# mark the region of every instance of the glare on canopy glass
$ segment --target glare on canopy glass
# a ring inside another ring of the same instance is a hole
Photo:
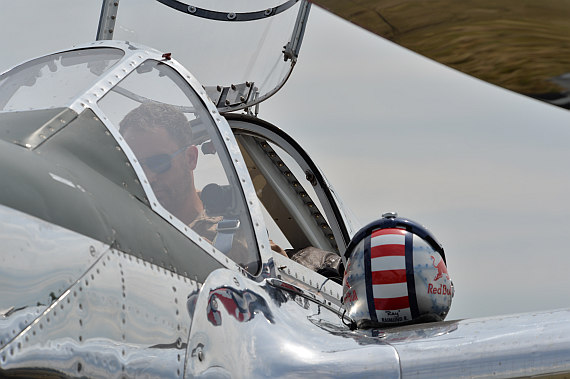
[[[74,99],[93,84],[94,80],[105,72],[124,55],[122,50],[110,48],[94,48],[75,50],[46,56],[25,63],[7,72],[0,77],[0,110],[9,111],[43,109],[69,106]]]

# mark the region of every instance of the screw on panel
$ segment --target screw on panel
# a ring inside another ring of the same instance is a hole
[[[306,180],[310,182],[312,184],[310,185],[316,186],[317,184],[317,183],[316,179],[314,175],[311,171],[308,170],[305,172],[306,176]]]

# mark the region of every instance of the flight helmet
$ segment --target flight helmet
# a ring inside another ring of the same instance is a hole
[[[346,314],[360,328],[393,326],[432,321],[440,321],[445,318],[450,308],[454,290],[452,282],[447,271],[444,249],[427,229],[415,222],[404,218],[398,218],[396,213],[386,213],[382,218],[367,225],[354,235],[346,251],[345,256],[347,263],[343,279],[343,303]]]

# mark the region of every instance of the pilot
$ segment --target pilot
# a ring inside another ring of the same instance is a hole
[[[198,158],[198,149],[192,142],[192,130],[187,119],[184,114],[171,105],[149,101],[142,104],[128,113],[120,123],[120,130],[125,139],[139,160],[157,198],[163,207],[189,226],[204,213],[203,204],[195,188],[193,171],[196,167]]]
[[[225,220],[221,213],[211,212],[212,201],[216,204],[224,202],[225,198],[211,199],[211,191],[207,191],[207,187],[221,188],[214,183],[206,185],[201,190],[197,190],[195,182],[195,170],[197,166],[199,153],[192,137],[192,128],[184,113],[174,106],[158,102],[148,101],[128,113],[120,123],[120,131],[139,161],[158,200],[163,207],[233,260],[246,269],[256,271],[257,260],[251,257],[244,228],[240,226],[239,220]],[[228,230],[227,224],[233,224],[230,239],[227,232],[220,234],[219,227],[224,220],[224,230]],[[232,196],[226,192],[223,196]]]
[[[198,160],[198,148],[193,144],[192,129],[185,115],[174,106],[162,103],[147,101],[128,113],[120,123],[120,131],[137,157],[158,200],[163,207],[203,237],[208,240],[225,253],[238,261],[244,262],[243,257],[248,256],[246,242],[239,230],[230,246],[221,249],[215,242],[219,223],[223,220],[223,216],[212,216],[207,214],[201,197],[202,193],[195,188],[194,173]],[[333,276],[340,279],[343,274],[335,269],[339,262],[331,262],[330,255],[339,256],[311,247],[289,255],[271,240],[271,249],[325,275],[334,266]]]

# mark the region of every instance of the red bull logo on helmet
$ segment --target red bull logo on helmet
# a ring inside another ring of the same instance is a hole
[[[429,283],[428,286],[428,294],[441,295],[452,296],[452,289],[445,284],[440,284],[439,286],[435,286],[431,283]]]
[[[428,283],[427,293],[433,295],[437,295],[452,296],[453,294],[452,287],[447,283],[450,279],[445,263],[441,257],[436,265],[436,259],[433,255],[429,255],[432,261],[433,268],[437,269],[437,273],[433,279],[434,282],[436,282],[443,278],[448,279],[442,283]]]
[[[431,256],[432,261],[434,266],[438,271],[437,275],[434,277],[434,281],[436,281],[440,279],[444,276],[449,280],[450,279],[444,262],[442,258],[436,266],[434,256]]]

